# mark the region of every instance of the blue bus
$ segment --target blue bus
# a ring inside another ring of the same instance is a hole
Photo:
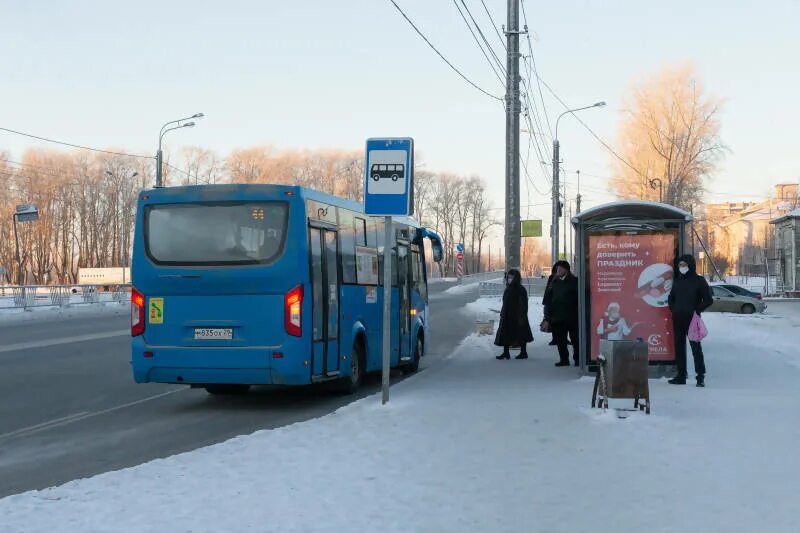
[[[292,186],[231,184],[161,188],[141,192],[138,201],[132,261],[132,368],[135,381],[182,384],[205,388],[211,394],[240,394],[253,385],[302,385],[331,381],[344,392],[355,392],[366,373],[382,369],[383,276],[384,219],[365,216],[360,204],[305,188]],[[442,258],[441,238],[409,218],[393,218],[391,337],[391,366],[416,371],[428,337],[427,278],[424,239],[429,238],[434,262]]]

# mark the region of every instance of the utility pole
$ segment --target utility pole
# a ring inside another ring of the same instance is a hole
[[[506,31],[507,43],[507,65],[505,106],[506,110],[506,197],[505,237],[506,273],[510,268],[520,268],[521,231],[520,224],[520,158],[519,149],[520,119],[519,62],[520,58],[519,47],[519,0],[507,0],[507,27]]]
[[[559,188],[559,150],[560,146],[557,138],[553,138],[553,158],[552,165],[553,169],[552,192],[552,210],[551,233],[551,263],[555,263],[558,259],[558,249],[559,239],[558,222],[560,209]]]
[[[562,207],[563,225],[563,237],[564,241],[562,246],[565,260],[567,256],[567,248],[568,234],[567,230],[568,216],[564,216],[568,211],[567,190],[566,181],[563,184],[563,202]]]
[[[576,214],[579,214],[581,211],[581,205],[580,182],[580,170],[576,170],[577,178],[577,184],[576,207]]]

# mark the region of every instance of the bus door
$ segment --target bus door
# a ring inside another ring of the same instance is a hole
[[[337,232],[332,229],[310,227],[311,277],[313,296],[312,328],[313,334],[313,354],[312,377],[327,377],[337,375],[339,370],[339,302],[340,284],[338,258]]]
[[[410,273],[409,250],[407,245],[398,244],[398,281],[399,303],[399,337],[400,347],[399,352],[401,361],[407,361],[411,359],[411,341],[410,336],[411,332],[410,277]]]

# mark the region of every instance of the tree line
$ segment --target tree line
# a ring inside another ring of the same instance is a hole
[[[93,152],[33,148],[26,151],[19,161],[14,161],[7,152],[0,151],[0,265],[0,283],[15,283],[18,275],[12,214],[17,204],[37,203],[40,213],[39,221],[17,224],[23,278],[27,284],[77,283],[79,267],[129,266],[137,198],[141,190],[151,187],[156,179],[153,159]],[[281,150],[267,145],[234,150],[223,159],[214,151],[200,147],[187,147],[171,158],[165,158],[164,179],[167,186],[195,184],[240,183],[271,183],[300,185],[359,202],[363,201],[364,179],[364,158],[361,152],[337,150]],[[487,241],[490,231],[498,222],[487,196],[485,184],[478,176],[463,177],[450,173],[420,171],[415,176],[415,216],[425,225],[440,234],[444,240],[445,258],[438,268],[438,275],[452,275],[455,271],[455,243],[465,243],[465,274],[484,270],[489,264]]]

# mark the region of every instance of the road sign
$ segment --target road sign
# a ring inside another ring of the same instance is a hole
[[[36,204],[22,204],[16,206],[15,215],[16,221],[21,222],[27,222],[34,221],[38,220],[39,216],[38,208]]]
[[[375,216],[404,216],[413,214],[413,138],[371,138],[366,141],[365,202],[365,214]]]
[[[463,253],[464,251],[464,244],[462,243],[458,243],[456,246],[457,253],[458,252]]]
[[[458,252],[456,256],[456,257],[459,261],[463,260],[464,256],[462,252]]]
[[[542,237],[542,220],[523,220],[521,223],[522,237]]]
[[[20,222],[29,222],[38,220],[39,216],[38,211],[21,213],[16,215],[17,221]]]

